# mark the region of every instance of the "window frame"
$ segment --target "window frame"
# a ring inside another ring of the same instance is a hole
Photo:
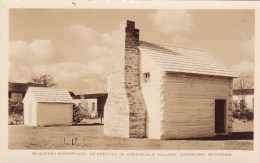
[[[142,83],[145,84],[152,82],[151,81],[151,73],[149,72],[146,72],[142,73],[142,79],[143,77]]]

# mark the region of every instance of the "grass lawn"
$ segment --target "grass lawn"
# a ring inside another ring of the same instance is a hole
[[[235,121],[233,125],[234,136],[226,137],[223,140],[222,138],[198,140],[167,140],[141,139],[137,139],[115,138],[111,137],[103,136],[103,125],[72,126],[52,127],[34,127],[18,125],[13,125],[9,126],[9,149],[75,149],[79,150],[96,149],[101,149],[105,150],[110,149],[136,149],[157,150],[161,149],[184,150],[207,150],[212,149],[216,150],[220,149],[235,150],[253,150],[253,142],[252,138],[247,136],[247,134],[241,137],[239,137],[240,132],[252,134],[253,124],[252,122],[243,122]],[[72,141],[72,137],[75,141],[76,136],[77,138],[77,142],[75,145],[71,145]]]

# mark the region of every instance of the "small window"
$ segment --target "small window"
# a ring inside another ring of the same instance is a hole
[[[95,109],[95,103],[92,103],[92,110],[94,113]]]
[[[143,76],[143,83],[149,83],[150,81],[150,73],[144,73]]]

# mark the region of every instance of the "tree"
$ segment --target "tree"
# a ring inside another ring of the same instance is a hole
[[[83,119],[87,118],[86,111],[86,109],[84,107],[83,108],[79,102],[79,105],[77,105],[73,104],[73,122],[76,123],[80,123]]]
[[[84,118],[84,116],[81,111],[81,107],[80,106],[76,106],[74,103],[73,108],[73,122],[76,123],[77,123],[81,122]]]
[[[51,75],[47,74],[41,74],[39,75],[33,76],[29,83],[36,84],[41,84],[46,87],[52,87],[57,86],[57,83],[54,82],[54,79]]]
[[[243,73],[245,74],[241,74],[238,76],[240,76],[239,78],[234,80],[234,89],[236,89],[240,92],[236,95],[238,96],[240,109],[243,112],[246,108],[247,104],[246,103],[247,90],[250,89],[252,89],[254,86],[254,79],[253,75],[247,74]]]

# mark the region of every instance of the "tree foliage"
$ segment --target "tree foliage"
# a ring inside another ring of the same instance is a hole
[[[23,115],[23,109],[24,111],[23,103],[21,102],[15,102],[9,101],[9,115],[16,114]]]
[[[19,123],[17,122],[22,122],[24,118],[24,107],[22,102],[17,102],[9,101],[9,116],[10,124],[14,124],[14,120],[16,125],[17,124]]]
[[[75,123],[79,123],[85,118],[86,118],[85,110],[80,104],[78,105],[73,104],[73,122]]]
[[[51,75],[47,74],[41,74],[39,75],[33,76],[31,80],[30,79],[29,83],[37,84],[41,84],[46,87],[52,87],[57,86],[57,84],[54,80],[54,79]]]
[[[253,75],[244,73],[240,73],[242,74],[239,74],[239,78],[235,79],[234,82],[234,89],[252,89],[254,86],[254,79]]]
[[[238,109],[234,110],[233,110],[232,114],[233,118],[240,120],[247,121],[253,121],[254,117],[254,112],[249,110],[242,111]]]
[[[234,82],[234,89],[238,90],[239,92],[239,93],[235,95],[238,97],[238,101],[235,100],[234,103],[234,109],[232,113],[234,118],[245,121],[252,121],[254,118],[254,114],[253,110],[250,110],[247,105],[248,105],[246,101],[247,93],[248,89],[253,89],[254,87],[254,79],[253,75],[248,74],[244,73],[245,74],[239,74],[239,78],[235,79]]]
[[[239,102],[239,109],[240,107],[241,111],[243,111],[247,108],[246,97],[247,95],[247,91],[248,89],[252,89],[254,86],[254,79],[253,75],[247,74],[242,74],[238,75],[240,76],[239,78],[234,80],[234,89],[236,89],[240,91],[241,92],[237,95],[235,96],[238,96]]]

